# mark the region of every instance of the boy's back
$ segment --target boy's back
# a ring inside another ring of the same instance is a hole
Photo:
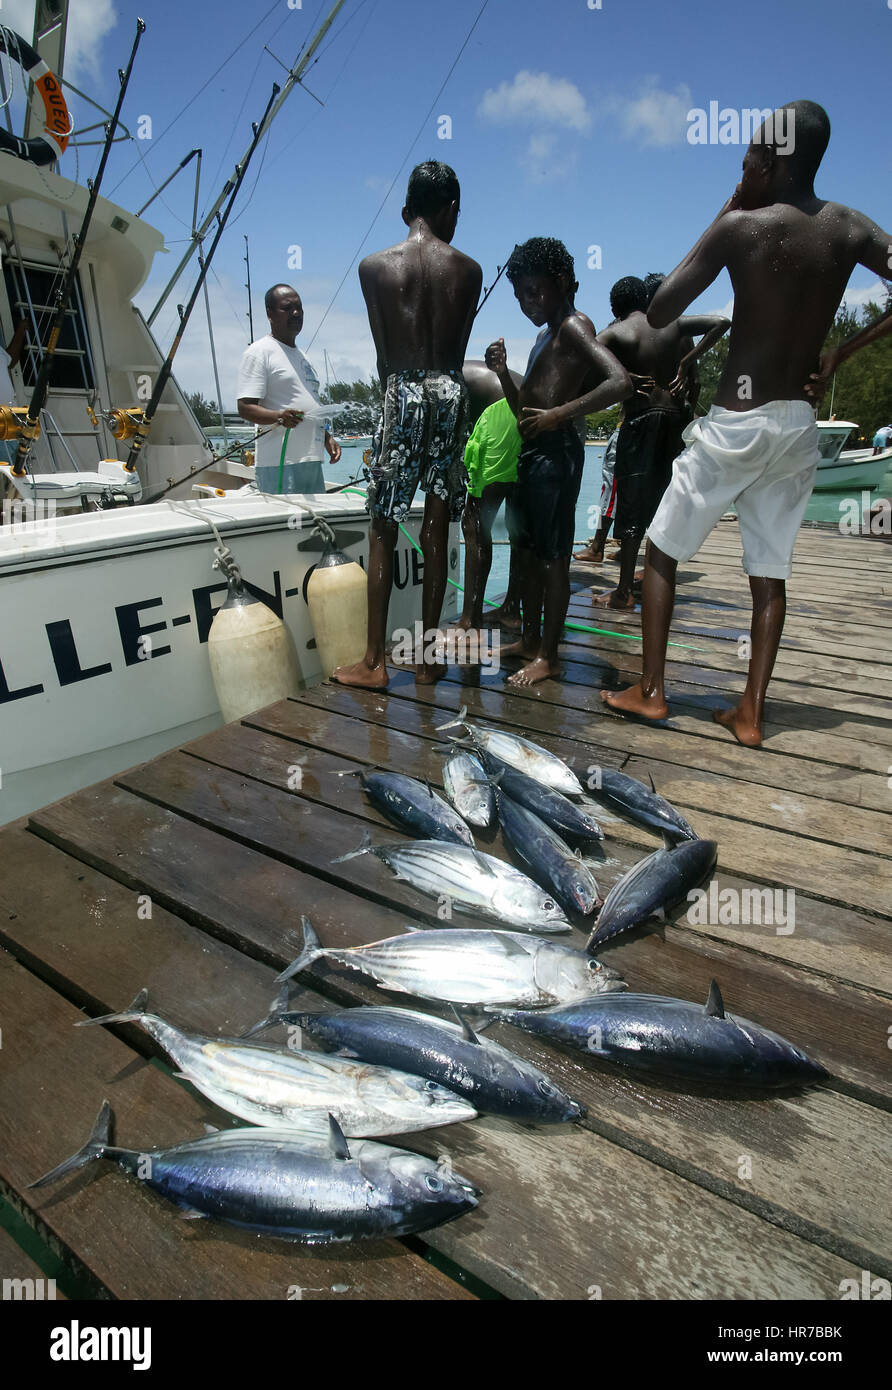
[[[382,378],[395,372],[414,370],[460,370],[483,275],[475,261],[434,235],[410,238],[366,258],[359,267],[360,282],[367,306]]]

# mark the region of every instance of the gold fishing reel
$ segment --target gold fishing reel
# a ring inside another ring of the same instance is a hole
[[[134,437],[140,429],[144,421],[144,411],[142,407],[123,407],[108,409],[103,416],[106,425],[116,440],[125,441]]]
[[[15,440],[22,437],[23,429],[28,417],[28,407],[1,405],[0,410],[0,440],[4,441]],[[37,439],[40,434],[40,426],[38,422],[32,437]]]

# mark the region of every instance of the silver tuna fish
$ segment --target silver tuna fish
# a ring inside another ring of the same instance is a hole
[[[474,842],[472,832],[457,809],[425,783],[406,775],[380,770],[348,775],[359,775],[363,789],[373,804],[402,829],[417,837],[461,844],[473,848]]]
[[[444,766],[443,777],[446,795],[456,810],[470,825],[483,829],[489,829],[495,822],[496,810],[493,789],[476,753],[460,750],[451,754]]]
[[[588,949],[592,950],[615,935],[640,923],[653,915],[665,919],[665,910],[685,900],[687,893],[715,868],[718,847],[715,841],[695,839],[684,841],[672,848],[659,849],[638,862],[614,884],[603,904],[595,928],[588,942]]]
[[[30,1186],[36,1189],[59,1180],[95,1160],[107,1158],[145,1182],[192,1217],[210,1217],[251,1231],[312,1245],[407,1234],[426,1230],[462,1215],[477,1205],[479,1189],[432,1158],[364,1140],[348,1145],[334,1118],[329,1119],[329,1139],[307,1140],[289,1129],[242,1128],[224,1131],[161,1150],[128,1150],[110,1144],[112,1113],[105,1100],[89,1140],[77,1153]]]
[[[332,1013],[293,1012],[287,1009],[288,983],[272,1011],[251,1033],[278,1023],[300,1027],[328,1050],[374,1064],[399,1068],[437,1082],[466,1098],[481,1113],[499,1115],[523,1121],[558,1123],[580,1119],[585,1109],[559,1088],[544,1072],[507,1049],[474,1033],[466,1019],[457,1015],[455,1022],[407,1009],[390,1006],[363,1006]]]
[[[299,957],[277,979],[285,981],[323,959],[363,972],[387,990],[435,1001],[488,1010],[492,1007],[513,1005],[533,1009],[562,1003],[604,992],[624,991],[627,987],[617,971],[584,952],[548,940],[506,931],[453,928],[417,930],[357,947],[323,948],[307,918],[303,917],[304,947]]]
[[[284,1126],[317,1134],[326,1132],[330,1112],[349,1136],[406,1133],[476,1117],[471,1105],[444,1088],[393,1069],[363,1065],[343,1058],[185,1033],[159,1017],[145,1012],[148,992],[142,991],[125,1012],[80,1021],[76,1026],[131,1022],[144,1029],[179,1067],[179,1074],[225,1111],[261,1126]]]
[[[464,911],[481,915],[515,929],[555,934],[570,931],[570,926],[561,908],[551,895],[514,867],[490,855],[466,847],[433,840],[374,845],[367,831],[359,848],[337,857],[331,862],[341,863],[367,853],[373,854],[389,867],[395,875],[426,895]]]
[[[566,763],[537,744],[518,735],[469,723],[466,718],[467,709],[464,705],[456,718],[436,728],[440,731],[460,726],[464,728],[475,744],[488,753],[545,785],[571,796],[581,795],[583,789],[578,779]]]
[[[552,892],[559,905],[567,912],[590,916],[600,901],[597,882],[586,866],[551,827],[525,807],[516,802],[498,788],[497,793],[498,812],[503,833],[510,844],[528,866],[533,877]]]

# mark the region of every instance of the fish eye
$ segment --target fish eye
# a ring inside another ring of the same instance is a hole
[[[601,968],[601,964],[595,958],[588,961],[588,967],[591,973],[598,973]]]
[[[425,1081],[425,1089],[428,1091],[436,1091],[438,1088],[438,1083],[432,1080]]]
[[[431,1192],[436,1193],[443,1190],[443,1184],[441,1180],[432,1174],[427,1174],[424,1180],[427,1187]]]
[[[544,903],[544,907],[547,912],[555,908],[556,904],[550,899],[546,899]]]
[[[554,1093],[554,1088],[546,1080],[542,1079],[537,1082],[538,1091],[545,1097],[551,1097]]]

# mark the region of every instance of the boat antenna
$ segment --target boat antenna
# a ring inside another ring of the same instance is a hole
[[[244,235],[245,247],[245,254],[244,258],[247,270],[247,279],[245,284],[248,294],[248,306],[247,315],[249,322],[249,346],[254,340],[253,318],[252,311],[251,278],[248,236]]]
[[[180,322],[168,355],[161,367],[152,394],[137,428],[124,467],[129,472],[135,472],[138,459],[149,433],[152,421],[164,390],[172,374],[173,362],[195,304],[205,282],[207,274],[253,155],[267,127],[269,115],[281,90],[275,83],[261,123],[253,125],[253,139],[237,170],[235,180],[226,185],[231,190],[228,203],[217,219],[217,229],[207,254],[203,255],[200,272],[186,306],[178,306]]]
[[[106,130],[106,137],[95,180],[88,181],[89,197],[80,229],[74,240],[71,258],[64,278],[57,293],[48,339],[43,354],[26,419],[22,425],[15,459],[11,469],[12,476],[21,478],[26,474],[29,457],[39,430],[40,415],[48,394],[49,380],[58,342],[66,317],[67,307],[75,285],[78,268],[120,115],[140,40],[146,26],[142,18],[137,18],[137,29],[126,70],[119,70],[120,89],[116,106]]]
[[[277,88],[278,100],[269,108],[259,129],[260,136],[264,135],[293,89],[301,80],[319,46],[346,1],[338,0],[304,52],[291,70],[281,89]],[[196,250],[198,245],[216,218],[232,185],[227,182],[199,228],[166,286],[147,319],[147,324],[150,328],[167,300],[182,272]],[[244,164],[245,155],[240,163]]]

